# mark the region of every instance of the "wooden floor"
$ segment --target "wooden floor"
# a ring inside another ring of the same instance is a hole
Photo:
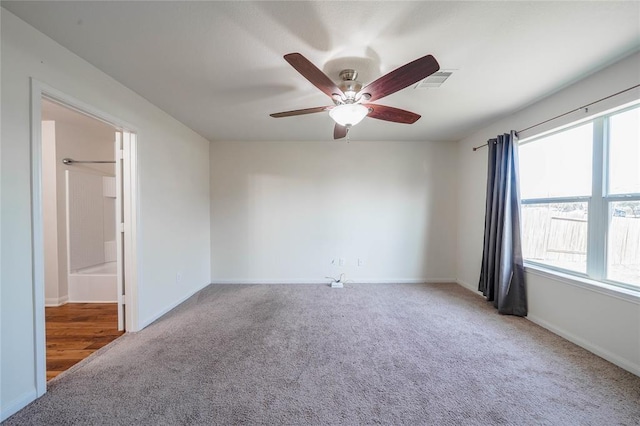
[[[51,379],[117,338],[124,333],[117,330],[117,304],[113,303],[100,304],[94,303],[70,303],[57,307],[46,307],[46,350],[47,380]]]

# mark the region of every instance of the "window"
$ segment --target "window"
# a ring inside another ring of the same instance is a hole
[[[523,141],[520,145],[520,165],[522,209],[522,234],[523,254],[526,261],[569,273],[634,289],[640,289],[640,107],[636,105],[541,137]]]

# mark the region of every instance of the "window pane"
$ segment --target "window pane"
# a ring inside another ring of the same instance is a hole
[[[640,285],[640,201],[625,201],[623,202],[611,202],[609,212],[609,229],[607,278],[617,281],[630,284]]]
[[[525,259],[573,271],[586,273],[587,236],[588,220],[588,202],[575,202],[573,203],[534,204],[522,205],[523,254]]]
[[[640,108],[636,108],[610,117],[609,164],[609,194],[616,194],[640,193]]]
[[[521,145],[519,150],[520,156],[521,198],[525,199],[591,195],[593,123],[586,124],[554,135]]]

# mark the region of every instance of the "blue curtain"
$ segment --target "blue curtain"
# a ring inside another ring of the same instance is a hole
[[[483,255],[479,289],[489,301],[493,302],[499,313],[521,316],[527,316],[527,303],[521,242],[520,219],[520,210],[517,133],[511,130],[511,133],[502,135],[488,141],[488,167]]]

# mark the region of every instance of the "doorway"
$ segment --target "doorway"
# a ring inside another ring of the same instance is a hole
[[[32,80],[32,153],[34,281],[36,373],[38,397],[46,392],[46,382],[128,331],[136,331],[136,136],[131,126],[78,101],[39,82]]]
[[[118,274],[116,211],[121,208],[122,200],[115,183],[122,180],[116,176],[116,148],[118,131],[115,127],[43,97],[41,105],[42,129],[42,179],[44,262],[47,380],[53,378],[122,334],[122,321],[118,307]]]

